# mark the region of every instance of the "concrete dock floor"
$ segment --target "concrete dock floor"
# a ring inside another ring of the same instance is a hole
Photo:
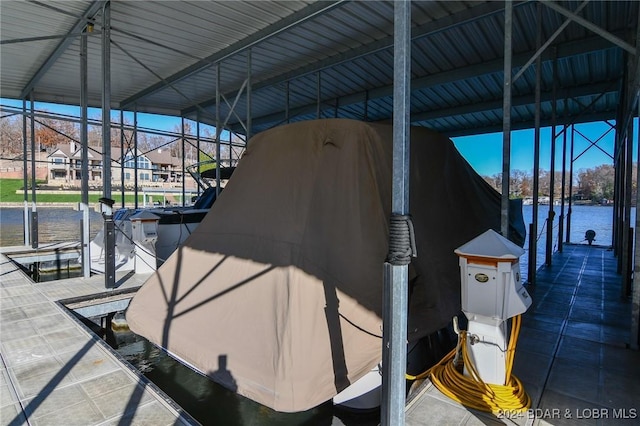
[[[532,410],[522,415],[498,416],[466,408],[443,395],[427,380],[417,387],[415,395],[407,404],[406,425],[488,425],[492,424],[543,425],[579,425],[640,424],[640,352],[628,349],[630,325],[630,302],[620,297],[620,276],[616,274],[616,258],[606,248],[583,245],[565,245],[564,252],[553,255],[553,266],[540,268],[535,287],[527,287],[534,302],[524,317],[515,360],[514,374],[521,379],[533,401]],[[96,336],[88,332],[69,316],[55,302],[62,299],[105,292],[103,276],[35,283],[1,252],[14,251],[2,248],[0,255],[0,425],[163,425],[188,424],[193,421],[151,384],[124,365]],[[147,277],[138,275],[118,275],[119,289],[140,286]]]
[[[554,253],[551,267],[542,267],[538,272],[536,285],[527,288],[534,302],[523,316],[522,327],[516,350],[514,373],[523,383],[533,402],[530,412],[519,415],[508,413],[504,416],[498,416],[466,408],[445,396],[428,381],[423,383],[416,398],[407,404],[406,425],[489,425],[493,424],[574,425],[640,425],[640,351],[627,349],[630,340],[631,302],[621,299],[621,277],[616,272],[617,260],[611,251],[605,248],[585,245],[565,245],[562,253]]]
[[[3,248],[0,254],[0,424],[15,426],[26,424],[42,426],[47,425],[164,425],[189,424],[189,418],[160,392],[121,362],[105,344],[68,315],[55,301],[67,298],[105,292],[104,277],[99,276],[35,283],[3,253],[20,251],[20,248]],[[141,286],[147,276],[117,274],[118,289]]]

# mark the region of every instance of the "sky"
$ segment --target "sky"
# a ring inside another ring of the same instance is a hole
[[[612,160],[615,130],[608,131],[611,127],[604,122],[576,124],[575,128],[579,132],[574,135],[574,173],[582,169],[592,168],[604,164],[614,164]],[[457,149],[481,176],[493,176],[502,173],[502,133],[489,134],[452,138]],[[511,169],[524,171],[532,174],[534,154],[534,130],[512,130],[511,139]],[[174,131],[180,128],[181,121],[180,117],[172,117],[154,114],[138,113],[138,126],[159,130]],[[551,128],[541,128],[540,147],[540,170],[550,170],[550,156]],[[36,102],[35,109],[79,117],[80,107]],[[555,170],[562,171],[562,153],[563,137],[557,137],[556,143]],[[0,99],[2,105],[22,107],[22,101],[18,100]],[[633,158],[637,159],[637,128],[638,122],[637,117],[634,121],[634,151]],[[90,107],[88,114],[90,118],[101,118],[100,109]],[[567,162],[570,152],[571,132],[567,136]],[[119,111],[112,111],[112,121],[119,121]],[[133,113],[125,112],[125,120],[133,121]],[[597,147],[591,144],[600,138]],[[556,132],[562,132],[562,126],[558,126]]]
[[[605,122],[575,124],[576,132],[574,136],[574,173],[582,169],[592,168],[604,164],[613,165],[612,161],[615,131]],[[502,172],[502,132],[490,134],[454,138],[454,145],[481,176],[492,176]],[[511,138],[511,169],[532,173],[534,160],[534,129],[512,131]],[[551,170],[551,127],[541,128],[540,137],[540,169]],[[556,140],[555,170],[562,171],[563,145],[563,137],[559,135]],[[634,162],[637,157],[637,128],[638,122],[637,117],[634,121]],[[568,172],[571,141],[571,132],[567,132],[567,170]],[[563,126],[557,126],[556,131],[557,135],[563,130]],[[596,147],[591,144],[599,139]]]

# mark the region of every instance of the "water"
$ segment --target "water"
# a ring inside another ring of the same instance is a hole
[[[74,210],[70,207],[39,207],[37,211],[38,215],[38,243],[70,242],[74,241],[79,242],[81,238],[81,220],[84,212]],[[11,208],[0,207],[0,247],[6,247],[20,245],[24,245],[24,230],[23,222],[24,208]],[[90,221],[90,237],[92,240],[103,225],[102,215],[92,210],[89,215]]]
[[[612,206],[584,205],[572,205],[570,242],[577,244],[587,244],[584,237],[587,230],[595,230],[596,238],[593,244],[607,246],[612,245],[613,227],[613,215],[614,211]],[[546,247],[546,220],[548,216],[549,206],[539,206],[538,216],[537,249],[537,268],[544,264]],[[553,226],[553,251],[558,251],[558,233],[560,210],[560,206],[554,206],[555,218]],[[523,283],[527,279],[528,251],[529,237],[528,233],[524,248],[527,252],[520,258],[521,272]],[[533,215],[533,206],[526,204],[523,208],[523,217],[528,231]],[[635,220],[635,207],[631,211],[632,224]],[[566,232],[567,226],[565,217],[564,228],[565,235],[562,242],[566,241]],[[568,206],[565,205],[565,216],[568,212]]]
[[[291,413],[278,412],[239,395],[227,389],[178,362],[147,340],[131,332],[126,324],[123,312],[109,314],[113,321],[111,327],[106,329],[101,328],[101,318],[78,318],[96,334],[104,339],[119,355],[158,387],[198,422],[204,425],[249,426],[278,426],[315,425],[373,426],[378,425],[380,420],[379,410],[356,413],[336,408],[329,402],[303,412]]]
[[[595,245],[611,245],[613,228],[613,210],[611,206],[587,206],[580,205],[572,207],[571,230],[570,243],[585,243],[584,234],[589,229],[593,229],[596,233]],[[80,222],[82,218],[82,212],[67,208],[42,208],[38,209],[39,221],[39,243],[80,241],[81,235]],[[23,208],[0,208],[0,247],[23,245]],[[537,263],[539,267],[544,262],[545,254],[546,235],[545,220],[548,214],[548,206],[539,206]],[[103,225],[101,214],[91,210],[90,215],[90,236],[92,240]],[[555,206],[556,219],[554,223],[554,238],[553,247],[556,252],[558,245],[558,220],[560,212],[560,206]],[[523,215],[527,228],[532,219],[532,205],[523,206]],[[522,276],[526,279],[527,269],[527,253],[521,259]],[[632,218],[635,218],[635,209],[632,209]],[[527,249],[529,234],[524,248]],[[568,210],[565,205],[565,215]]]

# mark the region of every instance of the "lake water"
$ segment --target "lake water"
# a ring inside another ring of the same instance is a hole
[[[607,246],[612,245],[613,225],[613,215],[614,211],[612,206],[604,206],[578,205],[572,207],[570,243],[587,244],[585,240],[585,231],[590,230],[596,231],[596,238],[593,244]],[[537,267],[543,265],[545,260],[546,240],[546,220],[548,216],[549,205],[539,206],[538,217],[538,229],[537,236],[538,240],[537,251]],[[558,250],[558,232],[560,212],[560,206],[554,206],[555,218],[553,225],[553,252]],[[527,236],[524,248],[526,252],[520,259],[521,273],[524,282],[528,274],[527,268],[528,262],[528,247],[530,235]],[[527,204],[523,209],[523,216],[527,229],[532,220],[533,207]],[[565,217],[564,228],[565,235],[564,240],[565,242],[567,225]],[[632,220],[635,220],[635,209],[632,209]],[[568,208],[566,204],[564,214],[568,214]]]
[[[81,237],[81,221],[83,213],[72,208],[56,207],[38,207],[38,239],[40,243],[80,241]],[[11,208],[0,207],[0,247],[6,247],[24,244],[23,223],[24,208]],[[101,214],[92,210],[90,214],[90,237],[93,238],[101,228],[103,223]]]

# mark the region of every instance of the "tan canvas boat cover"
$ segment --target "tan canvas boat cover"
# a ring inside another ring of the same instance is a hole
[[[126,312],[130,328],[223,385],[251,399],[281,412],[303,411],[329,400],[381,361],[383,266],[387,253],[392,187],[392,127],[341,119],[330,119],[296,123],[268,130],[253,137],[232,178],[199,227],[137,293]],[[410,209],[414,223],[418,255],[410,266],[409,340],[417,339],[444,327],[460,309],[460,284],[458,259],[453,250],[490,228],[500,231],[500,196],[473,171],[448,139],[424,128],[414,128],[411,135]]]

